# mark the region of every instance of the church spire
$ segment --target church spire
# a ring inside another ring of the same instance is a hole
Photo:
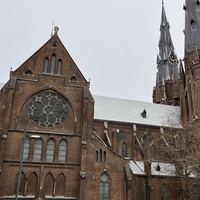
[[[179,105],[179,100],[178,79],[178,61],[174,48],[170,32],[170,26],[167,20],[167,19],[164,6],[164,1],[162,0],[162,11],[161,16],[160,33],[159,46],[158,44],[159,50],[157,57],[157,67],[158,71],[156,75],[156,86],[154,87],[153,96],[153,102],[156,103],[166,104],[173,105]]]
[[[194,47],[197,47],[197,49],[200,49],[200,1],[198,0],[193,1],[189,0],[186,0],[186,3],[183,8],[184,8],[185,12],[185,53],[190,52],[194,50]]]
[[[164,80],[171,81],[173,77],[173,71],[175,70],[177,75],[178,69],[178,60],[175,52],[174,47],[171,36],[170,31],[170,26],[167,20],[166,14],[165,11],[164,4],[163,0],[162,1],[162,11],[160,29],[160,38],[158,48],[159,46],[159,52],[157,58],[158,78],[160,81],[160,83],[163,79],[164,77]]]

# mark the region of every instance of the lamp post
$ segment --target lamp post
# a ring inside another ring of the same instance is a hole
[[[20,157],[20,163],[18,176],[17,183],[16,191],[16,195],[15,199],[18,200],[19,189],[20,187],[21,174],[22,170],[23,160],[24,149],[25,141],[27,133],[27,125],[26,123],[24,131],[24,135],[22,145]]]

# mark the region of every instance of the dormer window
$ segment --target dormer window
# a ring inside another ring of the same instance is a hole
[[[190,22],[191,26],[191,30],[193,31],[197,29],[197,24],[195,20],[193,19],[192,18]]]
[[[200,1],[198,0],[196,1],[196,5],[197,9],[200,9]]]
[[[144,118],[147,118],[147,113],[145,109],[144,109],[142,113],[141,112],[141,116]]]

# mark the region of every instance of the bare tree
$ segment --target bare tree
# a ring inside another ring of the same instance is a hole
[[[173,162],[176,168],[176,174],[180,179],[180,190],[182,194],[182,200],[200,200],[199,190],[200,188],[200,160],[200,120],[196,120],[189,123],[182,128],[178,129],[171,127],[163,133],[161,134],[162,146],[164,154],[165,159],[170,162]]]

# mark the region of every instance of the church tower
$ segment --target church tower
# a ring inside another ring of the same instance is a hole
[[[160,38],[158,48],[159,46],[159,52],[157,56],[157,67],[158,71],[156,75],[156,86],[154,87],[153,94],[153,102],[156,103],[171,105],[179,105],[179,99],[180,97],[178,87],[178,61],[177,56],[175,52],[170,32],[170,26],[167,20],[166,14],[165,12],[164,3],[162,3],[162,12],[161,16],[160,33]]]
[[[180,76],[179,84],[180,82],[181,101],[181,114],[183,123],[193,119],[198,119],[200,116],[200,107],[199,103],[200,97],[200,61],[199,57],[200,49],[200,1],[198,0],[194,1],[186,0],[186,4],[184,5],[185,15],[185,56],[184,60],[185,68],[185,73],[182,69]]]

